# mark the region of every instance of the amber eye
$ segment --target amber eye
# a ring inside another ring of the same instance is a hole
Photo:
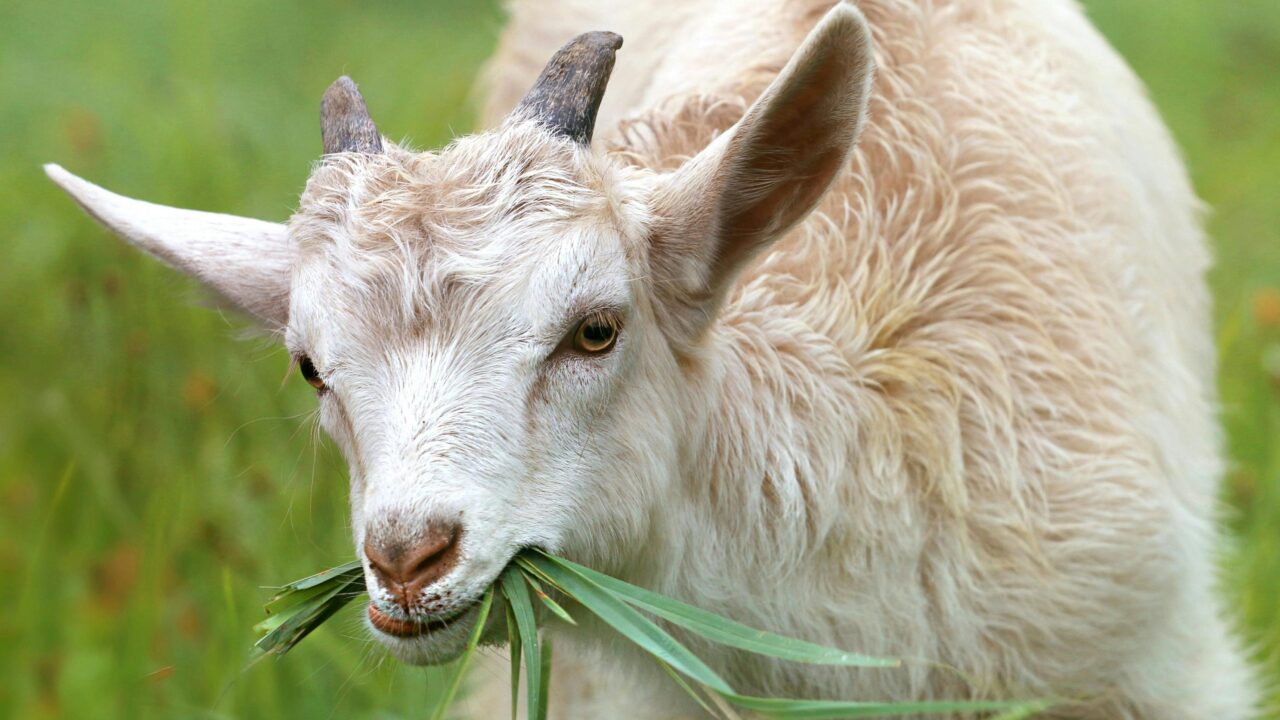
[[[326,389],[325,382],[321,379],[312,362],[307,356],[301,356],[298,361],[299,369],[305,381],[318,391]]]
[[[617,318],[601,313],[595,313],[582,321],[574,332],[573,341],[573,350],[586,354],[601,354],[611,350],[616,341],[619,328]]]

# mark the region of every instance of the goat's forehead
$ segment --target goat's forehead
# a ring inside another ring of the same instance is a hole
[[[331,243],[354,243],[362,247],[373,247],[415,234],[436,244],[470,241],[499,225],[531,223],[577,216],[606,216],[617,209],[614,171],[609,162],[576,145],[553,137],[536,126],[523,125],[459,139],[440,152],[417,153],[392,145],[378,155],[345,154],[327,157],[311,176],[293,225],[303,252]]]
[[[308,316],[326,315],[330,324],[337,322],[394,326],[402,330],[483,313],[530,321],[527,313],[536,312],[551,318],[573,306],[625,303],[629,276],[638,251],[634,191],[599,167],[600,159],[555,142],[519,142],[480,136],[459,142],[439,154],[413,154],[393,147],[385,157],[342,158],[317,170],[290,228],[300,248],[294,310]]]

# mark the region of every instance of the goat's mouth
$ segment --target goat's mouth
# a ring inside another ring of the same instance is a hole
[[[414,638],[448,629],[457,621],[467,615],[472,606],[468,605],[447,617],[418,620],[397,618],[389,615],[380,610],[372,600],[367,607],[367,617],[374,628],[381,632],[394,637],[405,639]]]
[[[501,574],[500,569],[482,590],[446,614],[434,617],[427,617],[403,613],[396,607],[371,600],[366,609],[367,624],[376,639],[388,648],[392,655],[401,661],[411,665],[437,665],[451,661],[462,654],[477,623],[486,593]],[[485,643],[499,640],[494,634],[494,616],[487,619],[480,642]]]

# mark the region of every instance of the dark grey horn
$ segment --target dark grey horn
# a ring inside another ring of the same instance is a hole
[[[623,37],[611,32],[596,31],[579,35],[563,46],[550,60],[532,87],[512,114],[536,121],[554,134],[582,144],[590,144],[599,107],[615,61],[615,53],[622,45]]]
[[[365,102],[353,81],[348,76],[341,76],[326,90],[321,103],[321,125],[324,153],[329,154],[344,152],[353,152],[378,155],[383,149],[380,135],[368,112]]]

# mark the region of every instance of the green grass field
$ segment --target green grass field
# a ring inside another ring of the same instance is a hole
[[[501,14],[487,3],[407,2],[100,2],[52,0],[0,3],[0,223],[6,230],[0,256],[0,707],[21,718],[424,717],[441,675],[400,667],[362,637],[357,615],[349,610],[284,660],[246,665],[267,583],[287,580],[349,558],[345,467],[327,442],[313,442],[311,390],[287,373],[286,353],[265,340],[245,337],[243,322],[200,306],[188,282],[105,235],[44,179],[39,164],[51,160],[118,191],[154,201],[273,219],[286,219],[319,150],[317,103],[325,86],[344,71],[359,80],[384,133],[435,146],[471,126],[468,100],[475,72],[496,38]],[[1263,0],[1093,0],[1095,20],[1143,76],[1186,152],[1198,189],[1214,210],[1211,222],[1219,264],[1213,275],[1222,363],[1220,384],[1231,464],[1222,499],[1232,541],[1221,549],[1225,591],[1271,682],[1280,678],[1280,324],[1280,8]]]

